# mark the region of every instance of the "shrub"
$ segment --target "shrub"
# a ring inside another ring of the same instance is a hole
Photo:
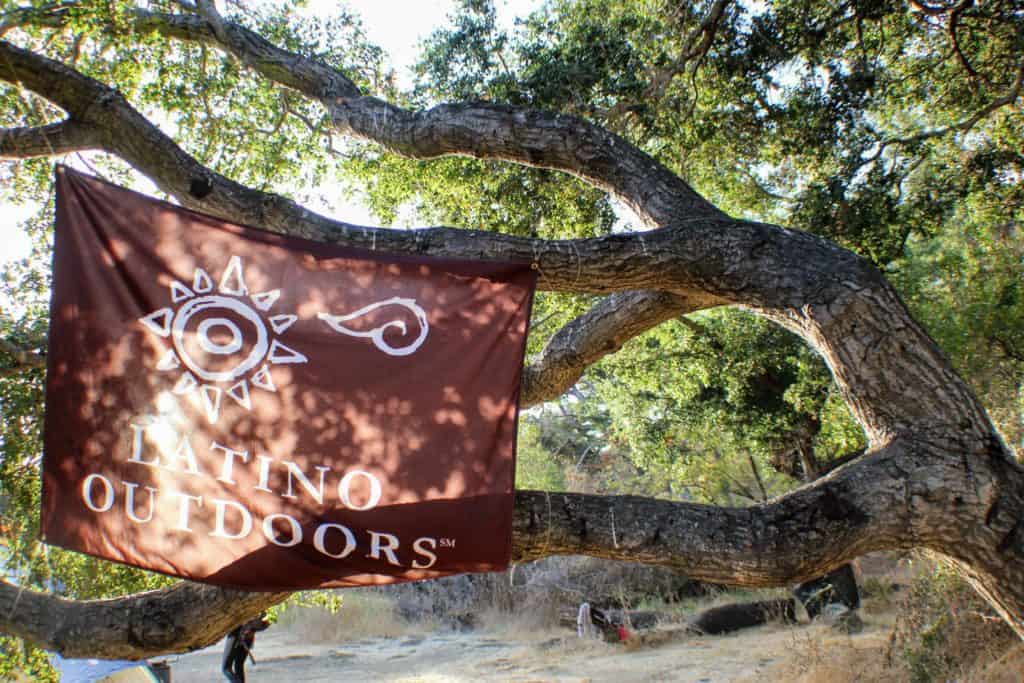
[[[965,680],[980,663],[997,659],[1018,641],[1014,633],[965,580],[944,564],[934,564],[921,573],[914,581],[903,602],[891,636],[887,656],[890,663],[902,658],[914,683],[948,680]]]

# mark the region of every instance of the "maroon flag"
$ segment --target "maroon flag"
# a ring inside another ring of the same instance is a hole
[[[61,167],[57,171],[57,212],[46,407],[42,534],[47,543],[188,579],[259,591],[374,584],[504,569],[510,560],[516,425],[520,378],[535,275],[528,264],[459,261],[384,254],[321,244],[231,224],[152,199]]]

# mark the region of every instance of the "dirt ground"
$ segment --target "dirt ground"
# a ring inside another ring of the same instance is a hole
[[[533,682],[604,682],[676,681],[688,683],[716,683],[724,681],[761,681],[792,680],[787,673],[793,669],[792,652],[804,649],[813,658],[816,642],[822,637],[831,638],[827,627],[770,625],[727,636],[711,637],[677,636],[660,645],[631,647],[580,640],[569,632],[523,633],[472,632],[468,633],[442,632],[336,643],[311,644],[289,628],[277,628],[260,635],[255,652],[257,663],[247,666],[248,679],[254,683],[275,681],[308,682],[360,681],[446,683],[490,681]],[[224,680],[219,673],[222,645],[171,660],[174,680],[201,683]],[[863,634],[841,637],[865,648],[876,648],[887,632],[883,626],[870,624]]]
[[[246,667],[250,683],[288,682],[477,683],[492,681],[516,683],[623,683],[657,681],[695,683],[905,683],[913,678],[892,643],[901,599],[880,585],[908,585],[913,580],[910,564],[881,556],[862,559],[859,566],[866,586],[874,582],[874,597],[866,597],[861,609],[864,631],[850,636],[823,623],[788,625],[776,623],[723,636],[695,636],[678,624],[661,627],[625,644],[579,639],[573,630],[553,625],[561,621],[539,611],[523,610],[514,616],[501,612],[480,612],[478,630],[457,632],[430,620],[409,622],[397,616],[394,596],[372,591],[346,591],[341,611],[333,614],[320,608],[288,608],[274,626],[257,636],[254,662]],[[964,683],[1019,683],[1024,680],[1024,644],[1019,644],[1004,653],[954,677]],[[225,680],[220,673],[223,642],[205,650],[169,659],[175,683],[211,683]],[[717,603],[772,597],[729,593],[681,606],[674,619],[682,620]]]

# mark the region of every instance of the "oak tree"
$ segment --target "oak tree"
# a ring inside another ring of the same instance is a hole
[[[936,294],[956,300],[957,278],[940,278],[920,255],[934,234],[999,230],[1011,262],[1019,251],[1024,18],[1014,2],[818,2],[779,0],[759,9],[726,0],[690,3],[561,0],[537,12],[511,37],[497,25],[491,4],[467,0],[450,28],[429,40],[415,90],[401,92],[351,15],[322,20],[297,11],[297,3],[217,8],[211,0],[131,1],[0,3],[0,151],[4,201],[35,199],[43,209],[29,222],[39,257],[11,270],[4,286],[21,310],[3,319],[3,520],[10,579],[0,582],[0,630],[66,656],[134,658],[197,649],[286,597],[177,583],[39,548],[35,540],[46,285],[45,260],[51,160],[73,154],[125,183],[141,176],[181,205],[230,220],[335,244],[460,258],[529,260],[539,270],[542,291],[522,394],[524,407],[560,398],[593,366],[596,391],[613,412],[639,405],[653,431],[626,435],[633,446],[686,438],[742,409],[751,429],[738,446],[790,452],[817,442],[823,424],[844,464],[806,485],[748,507],[722,507],[695,501],[521,490],[516,493],[513,553],[518,562],[558,554],[583,554],[676,567],[696,579],[748,586],[784,585],[815,577],[869,551],[923,548],[956,567],[1024,638],[1024,470],[967,381],[913,315],[886,274],[893,274],[920,312]],[[370,206],[387,222],[412,206],[418,217],[452,226],[399,231],[353,225],[307,208],[311,191],[340,177],[359,184]],[[1012,299],[1003,314],[979,322],[1008,364],[1017,360]],[[1015,284],[972,275],[1009,298]],[[629,380],[617,405],[615,379],[628,363]],[[999,404],[993,412],[1006,425],[1020,412]],[[943,338],[970,356],[970,341]]]

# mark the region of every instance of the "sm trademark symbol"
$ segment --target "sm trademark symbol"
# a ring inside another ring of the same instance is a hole
[[[452,538],[440,538],[439,543],[440,547],[445,548],[455,548],[456,544],[456,540]]]

